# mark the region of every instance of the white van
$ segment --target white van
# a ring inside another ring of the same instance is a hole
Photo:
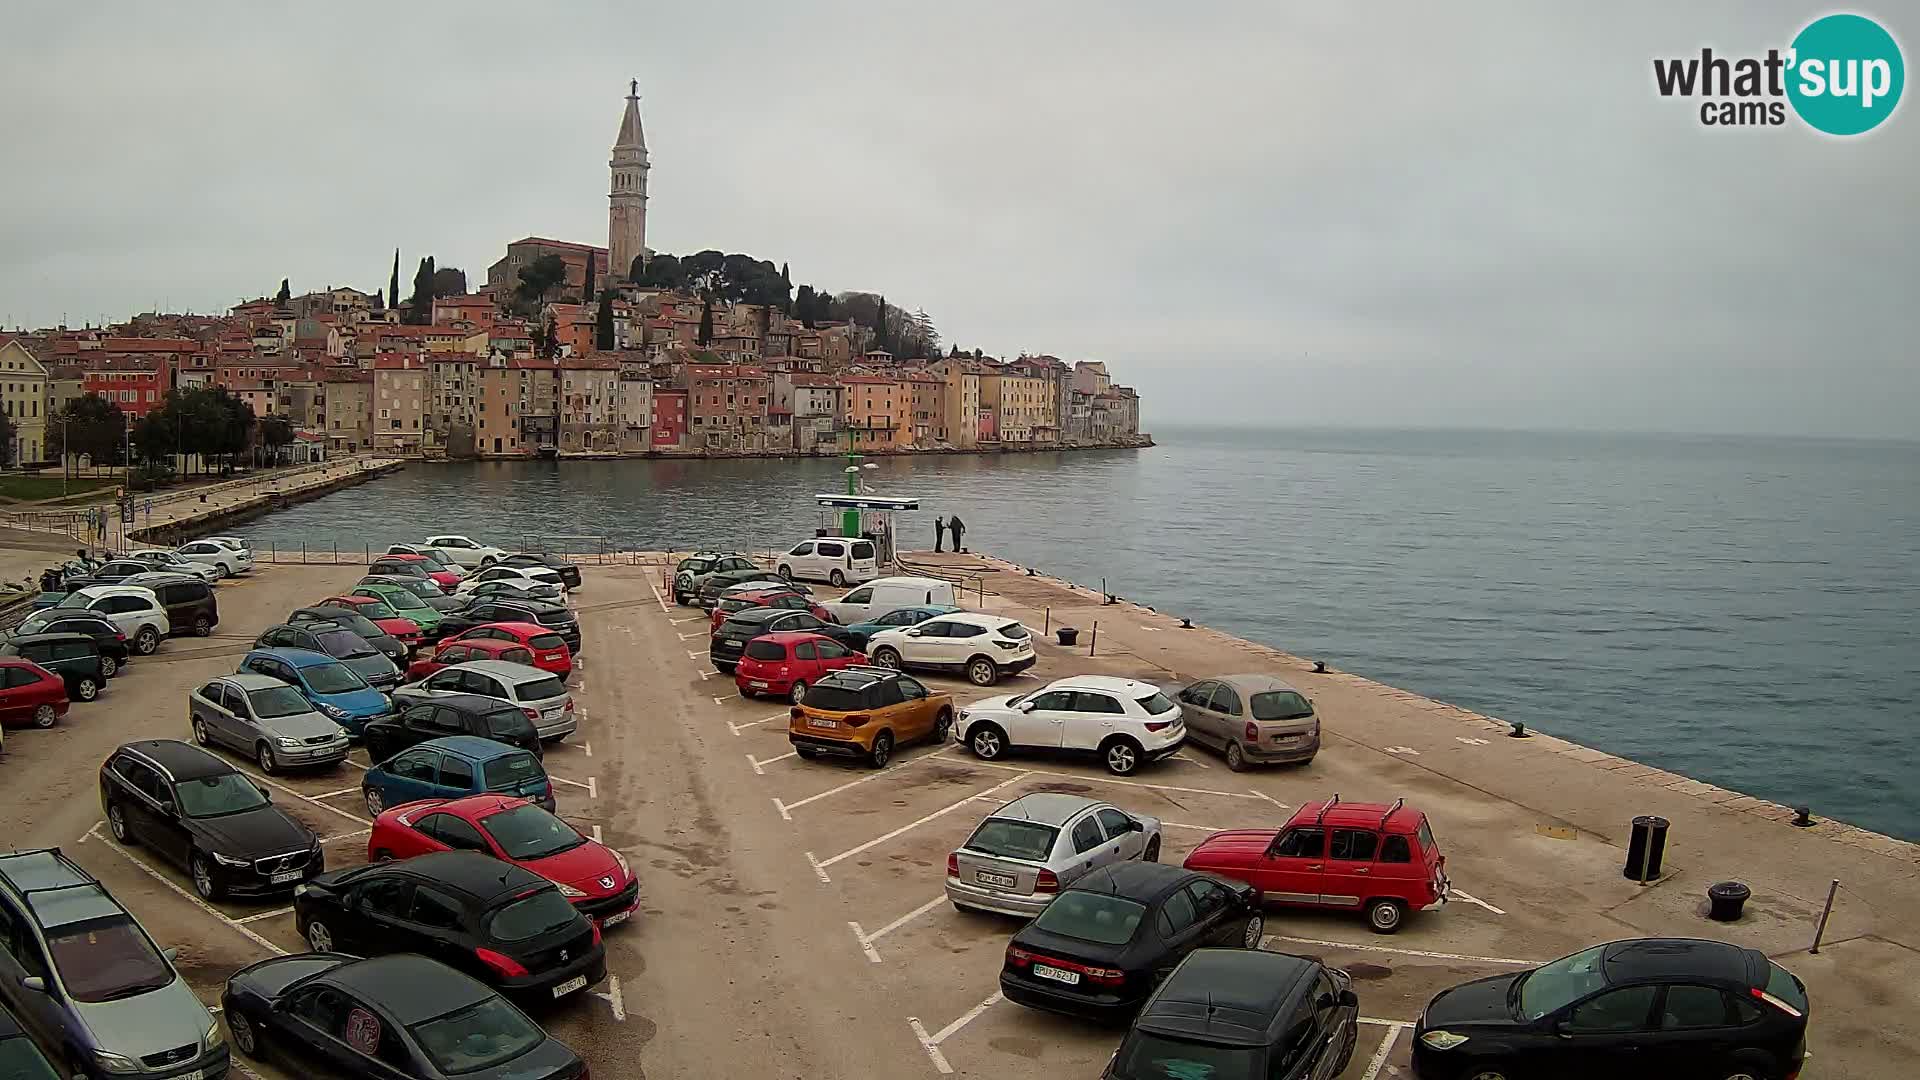
[[[851,591],[840,600],[821,604],[842,626],[865,622],[899,609],[920,606],[958,606],[955,587],[948,581],[926,577],[900,576],[874,580]]]
[[[858,538],[826,537],[804,541],[777,558],[776,569],[780,576],[792,580],[809,580],[824,581],[839,586],[871,581],[878,577],[877,551],[874,541]]]

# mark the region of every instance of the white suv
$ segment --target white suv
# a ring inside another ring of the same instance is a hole
[[[987,698],[960,709],[956,726],[957,738],[983,760],[996,760],[1015,748],[1097,754],[1110,773],[1131,775],[1141,764],[1174,754],[1184,742],[1185,730],[1179,706],[1153,684],[1106,676],[1079,676],[1058,680],[1022,696]]]
[[[831,537],[804,541],[776,559],[776,571],[782,578],[825,581],[838,587],[872,580],[879,575],[876,546],[870,539]]]
[[[170,622],[154,591],[146,587],[122,585],[96,585],[80,589],[63,598],[58,608],[91,610],[109,619],[131,643],[134,650],[141,655],[151,655],[156,649],[159,641],[171,633]]]
[[[866,653],[877,666],[900,669],[913,668],[961,672],[976,686],[991,686],[1004,676],[1025,670],[1037,662],[1030,631],[1018,620],[981,613],[955,612],[914,625],[883,630],[870,636]]]
[[[458,535],[441,535],[426,538],[422,546],[433,548],[443,559],[467,568],[489,566],[508,555],[503,549],[483,545],[467,537]]]
[[[206,538],[191,542],[176,549],[175,554],[181,559],[215,568],[221,576],[225,576],[251,572],[254,568],[254,558],[250,549],[217,538]]]

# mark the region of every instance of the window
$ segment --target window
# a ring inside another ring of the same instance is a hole
[[[1181,691],[1178,697],[1183,702],[1202,706],[1206,705],[1217,684],[1211,681],[1203,681],[1194,684]]]
[[[1107,694],[1077,690],[1074,694],[1074,711],[1098,714],[1124,714],[1124,709],[1118,700]]]
[[[1171,939],[1182,934],[1195,923],[1197,915],[1194,903],[1187,890],[1180,890],[1171,894],[1163,905],[1160,917],[1160,928],[1164,937]]]
[[[1412,861],[1410,848],[1406,835],[1387,835],[1378,858],[1380,862],[1389,863],[1408,863]]]
[[[403,918],[409,916],[414,885],[404,879],[396,877],[380,877],[363,885],[354,895],[354,903],[369,913],[396,918]]]
[[[1202,880],[1190,884],[1185,891],[1191,896],[1199,921],[1207,921],[1227,909],[1231,904],[1232,896],[1225,887],[1215,882]]]
[[[1653,1002],[1659,988],[1655,986],[1633,986],[1605,992],[1575,1007],[1570,1017],[1570,1027],[1574,1032],[1595,1033],[1627,1032],[1645,1029]]]
[[[1330,857],[1336,860],[1370,862],[1374,860],[1379,838],[1377,834],[1367,830],[1335,829],[1332,834]]]
[[[427,750],[405,752],[395,758],[388,767],[390,772],[397,777],[434,783],[440,755],[437,751]]]
[[[1303,696],[1293,691],[1271,691],[1254,694],[1250,700],[1252,715],[1255,720],[1286,720],[1305,719],[1314,716],[1312,704]]]
[[[862,605],[871,603],[874,590],[870,587],[855,590],[844,597],[844,602],[851,605]]]
[[[1132,819],[1122,812],[1112,808],[1102,808],[1096,814],[1108,837],[1118,837],[1130,831],[1132,824]]]
[[[410,916],[411,921],[429,927],[444,929],[458,929],[461,924],[459,907],[456,902],[428,887],[423,886],[416,888]],[[449,815],[438,815],[442,817],[452,817]]]
[[[1241,711],[1241,704],[1238,694],[1231,687],[1224,683],[1218,683],[1210,701],[1209,706],[1212,710],[1225,713],[1229,715],[1239,715]]]
[[[1727,996],[1717,989],[1698,985],[1672,985],[1667,987],[1665,1003],[1662,1011],[1661,1028],[1667,1030],[1711,1028],[1728,1026],[1731,1021]]]
[[[1310,858],[1318,858],[1323,855],[1325,835],[1323,829],[1316,827],[1306,827],[1287,830],[1279,840],[1274,853],[1277,857]]]
[[[439,771],[439,785],[462,790],[473,789],[474,776],[472,764],[466,761],[449,755],[442,758]]]
[[[1092,815],[1080,820],[1072,829],[1071,836],[1076,853],[1086,853],[1098,847],[1105,841],[1098,823]]]
[[[349,1007],[346,997],[338,991],[326,986],[295,993],[288,1003],[289,1012],[323,1032],[338,1038],[343,1032]]]
[[[1069,889],[1051,902],[1033,924],[1040,930],[1080,940],[1112,945],[1130,942],[1147,909],[1136,901],[1106,894]],[[1167,917],[1162,914],[1163,927]]]

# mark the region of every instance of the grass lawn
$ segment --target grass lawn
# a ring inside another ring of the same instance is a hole
[[[0,499],[30,501],[57,498],[63,494],[62,477],[58,469],[38,474],[0,474]],[[120,477],[103,477],[73,476],[67,480],[66,492],[71,495],[104,489],[110,491],[120,483]]]

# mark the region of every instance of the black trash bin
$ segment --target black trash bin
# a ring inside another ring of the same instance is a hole
[[[1654,880],[1660,876],[1670,821],[1661,817],[1644,815],[1633,818],[1627,855],[1623,873],[1625,877],[1635,880]]]
[[[1077,628],[1063,626],[1056,630],[1058,643],[1062,646],[1073,646],[1077,639]]]
[[[1751,896],[1751,889],[1742,883],[1731,881],[1725,881],[1710,886],[1708,893],[1710,904],[1709,917],[1715,921],[1729,922],[1736,921],[1741,917],[1744,904]]]

